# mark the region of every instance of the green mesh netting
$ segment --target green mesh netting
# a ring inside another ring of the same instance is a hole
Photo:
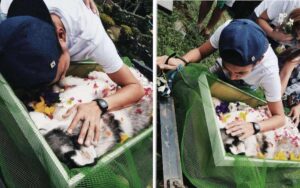
[[[84,187],[88,188],[103,187],[110,187],[115,188],[122,187],[143,187],[152,186],[152,126],[135,137],[130,139],[123,145],[116,146],[114,150],[100,158],[96,166],[73,169],[69,169],[60,163],[44,139],[40,134],[31,120],[26,109],[16,96],[0,73],[0,174],[8,188],[25,188],[30,187],[35,188],[57,187],[61,188],[66,187]],[[73,75],[85,75],[92,70],[101,70],[94,64],[87,63],[85,64],[78,64],[70,68]]]
[[[212,133],[212,126],[215,126],[213,116],[214,116],[212,107],[211,94],[223,100],[234,101],[242,101],[252,106],[261,105],[265,103],[261,98],[261,92],[256,96],[246,93],[218,80],[203,67],[198,65],[189,65],[183,71],[179,73],[175,81],[173,92],[175,102],[176,114],[179,136],[182,163],[182,167],[184,174],[195,187],[242,187],[240,188],[249,187],[257,188],[264,187],[300,187],[300,168],[292,168],[288,167],[294,164],[298,166],[300,165],[296,162],[289,164],[285,161],[267,160],[269,161],[260,160],[254,161],[249,158],[241,157],[227,158],[222,156],[222,144],[219,140],[217,127]]]

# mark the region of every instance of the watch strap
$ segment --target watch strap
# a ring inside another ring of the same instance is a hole
[[[102,115],[108,111],[108,103],[103,99],[96,99],[92,101],[95,101],[98,106],[99,107],[101,111],[101,115]]]
[[[255,122],[251,122],[253,127],[254,133],[254,135],[260,132],[260,125],[259,124]]]

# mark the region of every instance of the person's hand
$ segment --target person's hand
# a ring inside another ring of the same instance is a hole
[[[67,111],[65,115],[64,114],[64,118],[66,118],[71,115],[74,111],[75,110],[77,111],[70,125],[67,130],[68,134],[72,134],[73,129],[77,126],[80,121],[82,121],[82,125],[80,133],[78,138],[78,142],[79,144],[83,144],[83,142],[86,146],[90,146],[92,142],[92,144],[98,143],[100,135],[100,119],[101,111],[97,104],[94,101],[89,103],[84,103],[76,105]]]
[[[300,56],[299,56],[295,57],[295,58],[291,60],[286,62],[288,65],[289,63],[289,66],[295,67],[300,64]]]
[[[86,6],[90,9],[96,14],[99,15],[99,13],[96,3],[95,4],[94,0],[83,0]]]
[[[254,131],[252,123],[248,123],[243,121],[238,120],[238,121],[233,122],[229,124],[225,127],[226,131],[226,133],[231,135],[232,136],[236,136],[240,139],[238,140],[243,140],[250,136],[254,134],[255,131]]]
[[[292,120],[295,124],[297,127],[299,123],[300,110],[300,106],[299,104],[291,108],[291,110],[289,114],[287,115],[290,116]]]
[[[175,70],[180,64],[184,66],[186,65],[184,61],[178,58],[175,58],[173,57],[169,59],[167,64],[165,64],[166,60],[167,60],[168,56],[164,55],[164,56],[157,57],[157,59],[156,63],[159,68],[163,70]]]
[[[274,30],[274,31],[270,33],[270,37],[276,41],[283,42],[287,42],[292,40],[293,38],[294,37],[290,34],[286,34],[282,32]]]

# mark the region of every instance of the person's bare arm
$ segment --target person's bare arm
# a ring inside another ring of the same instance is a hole
[[[215,47],[214,49],[210,41],[209,40],[207,41],[199,47],[194,49],[190,51],[182,57],[188,62],[193,63],[194,63],[199,61],[205,58],[211,54],[215,51],[216,51]]]
[[[99,14],[99,13],[96,3],[95,4],[94,0],[83,0],[86,6],[94,12],[94,14],[100,15]]]
[[[285,34],[279,31],[274,30],[268,23],[270,20],[267,14],[267,10],[266,10],[258,17],[257,21],[258,25],[264,30],[269,37],[276,41],[284,42],[285,41],[289,41],[293,39],[292,35],[288,34]]]
[[[96,101],[92,101],[92,102],[80,104],[75,106],[67,112],[66,117],[72,114],[73,111],[76,110],[76,114],[72,121],[72,122],[68,128],[68,132],[71,134],[73,130],[78,124],[81,120],[83,122],[79,136],[78,141],[79,144],[84,144],[88,146],[92,143],[96,143],[99,141],[100,131],[100,117],[102,112],[97,105]],[[124,107],[137,101],[142,98],[144,94],[144,90],[137,79],[135,78],[126,65],[123,65],[121,69],[114,73],[107,75],[116,83],[123,88],[118,89],[116,93],[110,96],[103,98],[108,104],[108,111],[118,109]]]
[[[285,122],[285,116],[282,101],[277,101],[279,102],[268,102],[268,106],[269,110],[271,113],[272,117],[271,117],[267,120],[260,122],[261,127],[261,131],[264,132],[269,131],[273,129],[279,128],[283,126]]]
[[[144,96],[144,90],[139,81],[135,78],[126,65],[123,65],[121,69],[115,73],[109,74],[108,75],[112,80],[120,86],[123,87],[117,91],[114,95],[109,96],[105,98],[109,105],[109,109],[107,110],[113,110],[121,108],[129,105],[135,102],[136,102]]]
[[[288,114],[291,118],[292,120],[295,124],[296,125],[300,124],[299,123],[300,117],[300,103],[292,107],[290,113]]]
[[[217,50],[211,45],[211,44],[209,40],[207,41],[199,47],[191,50],[183,56],[181,57],[184,59],[188,62],[190,63],[194,63],[199,61],[203,59]],[[167,60],[168,56],[164,55],[166,56],[162,56],[158,57],[156,63],[159,67],[161,69],[173,70],[177,68],[180,64],[184,66],[185,66],[185,62],[177,58],[170,58],[167,65],[165,62]]]
[[[289,80],[291,76],[292,72],[297,65],[299,65],[300,61],[300,56],[298,57],[297,57],[289,61],[285,62],[283,67],[282,68],[280,72],[281,88],[281,93],[283,94],[285,91]]]
[[[291,76],[291,74],[295,67],[295,65],[290,63],[285,63],[283,67],[280,72],[281,88],[281,94],[283,95],[287,87],[288,82]]]
[[[268,107],[272,115],[273,116],[268,119],[260,122],[258,122],[261,128],[260,132],[264,132],[272,130],[280,127],[284,125],[285,120],[283,106],[281,101],[277,102],[268,102]],[[239,136],[239,139],[242,140],[254,134],[254,131],[252,123],[246,123],[242,121],[237,121],[230,124],[226,127],[226,132],[227,134],[231,134],[233,136]]]

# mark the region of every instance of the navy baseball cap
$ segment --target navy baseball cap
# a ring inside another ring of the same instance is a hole
[[[239,66],[245,66],[256,63],[257,61],[261,59],[268,48],[269,44],[265,33],[257,24],[250,20],[246,19],[237,19],[232,21],[225,27],[221,33],[219,43],[219,50],[221,58],[226,62]]]
[[[61,49],[54,26],[51,19],[50,14],[46,6],[42,0],[14,0],[11,5],[8,11],[7,19],[0,24],[0,71],[11,85],[15,88],[34,88],[43,86],[51,83],[55,78],[61,53]]]

